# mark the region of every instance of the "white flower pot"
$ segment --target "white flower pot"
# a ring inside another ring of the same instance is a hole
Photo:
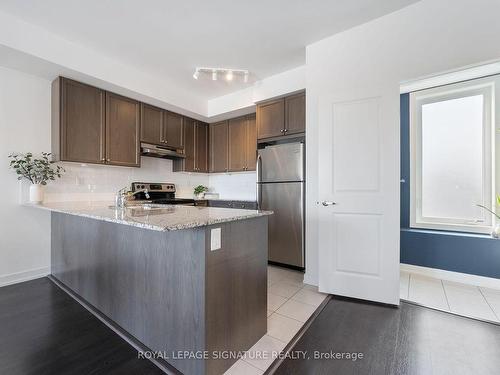
[[[44,194],[44,186],[40,184],[32,184],[29,191],[30,203],[37,204],[39,204],[43,202]]]

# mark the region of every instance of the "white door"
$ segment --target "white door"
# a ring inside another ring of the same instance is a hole
[[[319,220],[319,288],[322,292],[391,304],[399,304],[399,92],[368,91],[364,90],[335,97],[324,97],[319,99],[319,188],[318,210]]]

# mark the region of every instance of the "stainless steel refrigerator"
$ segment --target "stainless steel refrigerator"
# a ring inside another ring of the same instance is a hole
[[[268,146],[258,151],[257,172],[257,189],[259,209],[275,211],[269,219],[269,261],[292,266],[299,268],[304,268],[304,144],[300,143],[288,143]]]

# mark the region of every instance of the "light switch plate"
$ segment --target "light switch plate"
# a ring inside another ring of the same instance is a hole
[[[221,248],[221,228],[219,227],[220,228],[215,228],[211,229],[211,251],[217,250]]]

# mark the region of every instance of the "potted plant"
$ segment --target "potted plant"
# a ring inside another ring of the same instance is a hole
[[[204,197],[204,193],[208,191],[208,187],[202,185],[198,185],[198,186],[194,188],[194,194],[196,199],[203,199]]]
[[[15,171],[18,176],[18,180],[25,179],[31,183],[30,190],[30,203],[40,204],[43,200],[44,194],[44,187],[48,181],[55,180],[57,176],[59,179],[65,171],[63,167],[59,166],[54,166],[54,162],[49,159],[52,153],[41,153],[40,157],[34,157],[32,153],[26,153],[12,154],[8,156],[11,159],[10,166]]]
[[[496,238],[500,238],[500,223],[496,222],[494,226],[492,232],[492,237]],[[490,209],[483,205],[479,204],[477,204],[477,206],[484,209],[494,215],[496,220],[500,220],[500,215],[497,214],[496,211]],[[496,206],[500,206],[500,196],[498,193],[496,196]]]

